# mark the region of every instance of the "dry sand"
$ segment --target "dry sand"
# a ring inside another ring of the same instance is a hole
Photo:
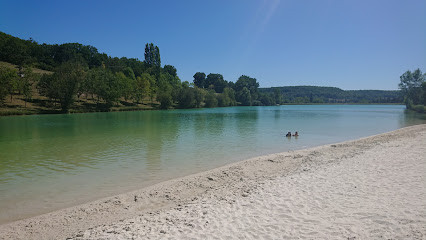
[[[426,239],[426,125],[418,125],[358,140],[297,151],[293,151],[254,158],[205,172],[169,181],[136,191],[0,226],[0,239]]]

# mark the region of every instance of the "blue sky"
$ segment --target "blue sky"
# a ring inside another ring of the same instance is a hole
[[[357,89],[397,89],[400,75],[407,70],[421,69],[426,72],[426,0],[390,0],[351,1],[343,0],[296,0],[288,1],[270,0],[162,1],[38,1],[0,0],[0,31],[25,39],[32,38],[40,43],[57,43],[76,42],[97,47],[99,51],[112,56],[144,59],[144,44],[150,41],[159,46],[162,63],[175,66],[182,81],[192,81],[194,72],[221,73],[227,81],[235,81],[243,74],[256,78],[262,87],[298,85],[333,86],[348,90]]]

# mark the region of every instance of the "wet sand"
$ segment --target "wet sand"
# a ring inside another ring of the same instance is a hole
[[[263,156],[232,164],[223,167],[154,185],[150,187],[11,223],[0,225],[0,239],[242,239],[426,239],[426,125],[417,125],[362,139],[307,149]]]

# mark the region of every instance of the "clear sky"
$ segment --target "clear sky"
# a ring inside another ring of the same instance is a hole
[[[0,0],[0,31],[25,39],[31,38],[40,43],[59,44],[69,42],[75,42],[95,46],[98,50],[112,56],[144,59],[144,44],[150,41],[159,46],[162,63],[175,66],[182,81],[192,81],[195,72],[220,73],[226,80],[235,82],[241,74],[256,78],[262,87],[298,85],[335,86],[346,90],[363,89],[397,89],[400,75],[407,70],[419,69],[426,73],[426,0],[290,0],[216,0],[98,1],[91,0],[53,1],[41,1]]]

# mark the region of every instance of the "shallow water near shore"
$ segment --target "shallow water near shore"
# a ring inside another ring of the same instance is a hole
[[[151,185],[155,183],[224,165],[233,162],[260,155],[304,148],[359,138],[386,132],[407,126],[426,122],[420,115],[404,113],[405,106],[395,105],[313,105],[295,106],[245,107],[160,111],[98,113],[65,115],[20,116],[0,118],[0,224],[69,206]],[[300,136],[296,138],[285,138],[287,131],[299,131]]]

